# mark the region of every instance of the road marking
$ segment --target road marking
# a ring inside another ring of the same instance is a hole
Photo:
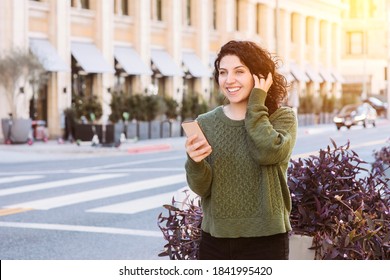
[[[80,172],[89,171],[95,169],[99,170],[101,169],[116,168],[126,166],[154,163],[160,162],[164,162],[172,160],[185,159],[186,157],[182,155],[180,156],[174,156],[170,157],[156,158],[144,160],[135,161],[120,163],[112,164],[102,165],[80,169],[71,170],[71,172]]]
[[[5,222],[0,222],[0,227],[22,228],[27,229],[53,230],[60,231],[84,232],[89,233],[96,233],[113,234],[128,235],[150,237],[156,237],[161,238],[163,237],[161,232],[157,231],[142,230],[132,229],[119,228],[105,227],[83,226],[75,225],[51,224],[29,223]]]
[[[45,176],[36,175],[34,176],[17,176],[2,178],[0,178],[0,184],[4,184],[7,183],[23,181],[28,180],[40,179],[44,177]]]
[[[29,211],[33,210],[34,209],[24,208],[12,208],[10,209],[0,209],[0,216],[3,216],[15,214]]]
[[[19,187],[0,190],[0,196],[14,195],[15,194],[28,192],[40,190],[56,188],[65,186],[97,181],[104,180],[121,177],[126,176],[126,174],[99,174],[101,175],[96,175],[78,178],[74,178],[70,179],[55,181],[50,182],[27,185]]]
[[[91,209],[86,212],[110,213],[121,214],[134,214],[145,211],[157,208],[161,208],[165,204],[169,204],[172,200],[173,195],[174,196],[175,192],[169,192],[153,196],[149,196],[145,198],[138,199],[127,201],[122,203],[114,204],[102,207]]]
[[[184,182],[186,181],[186,177],[184,173],[177,175],[162,177],[125,184],[94,190],[76,193],[73,194],[44,199],[26,202],[23,203],[5,206],[2,208],[29,208],[43,210],[47,210],[51,209],[75,204],[85,202],[106,198],[140,191],[152,189]]]
[[[354,150],[355,149],[369,146],[373,146],[377,145],[384,144],[388,141],[387,137],[386,139],[379,140],[363,143],[354,145],[350,145],[350,150]],[[310,152],[292,155],[291,158],[294,160],[296,160],[300,158],[307,158],[311,156],[311,155],[318,156],[319,152],[320,151],[314,151]]]
[[[185,171],[184,165],[183,167],[179,167],[175,168],[176,167],[160,168],[138,168],[120,169],[104,170],[105,173],[122,173],[141,172],[169,172],[173,171],[176,172],[180,171],[181,172]],[[89,170],[88,173],[100,173],[103,171],[101,170]]]

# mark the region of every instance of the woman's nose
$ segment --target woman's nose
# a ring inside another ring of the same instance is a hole
[[[233,83],[235,80],[234,74],[230,73],[228,73],[226,79],[226,83]]]

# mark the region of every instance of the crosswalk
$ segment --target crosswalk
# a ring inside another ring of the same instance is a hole
[[[157,208],[161,208],[163,204],[169,203],[176,191],[165,191],[164,187],[176,185],[181,187],[186,185],[186,178],[185,173],[181,172],[178,174],[112,185],[113,179],[126,179],[127,173],[119,173],[97,174],[93,173],[91,174],[77,174],[77,177],[68,179],[54,179],[47,175],[22,175],[0,176],[0,216],[12,215],[12,214],[35,210],[49,210],[69,206],[76,206],[85,203],[123,196],[130,197],[129,194],[137,194],[134,199],[128,199],[127,201],[113,202],[111,204],[82,210],[89,213],[131,214],[135,214]],[[92,187],[88,190],[82,190],[76,186],[88,183],[99,183],[97,187]],[[145,191],[149,191],[150,195],[140,198],[139,194]],[[41,191],[50,191],[50,195],[45,198],[45,192]],[[17,183],[15,187],[10,187],[10,183]],[[71,187],[71,193],[68,193],[69,187]],[[35,199],[27,199],[30,197],[35,197]],[[68,191],[64,194],[63,189]],[[17,201],[19,196],[21,201]]]

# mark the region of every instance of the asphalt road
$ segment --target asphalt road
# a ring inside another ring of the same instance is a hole
[[[123,145],[119,148],[93,148],[87,145],[79,147],[73,144],[37,143],[30,147],[26,145],[10,146],[0,145],[0,239],[0,259],[29,259],[116,260],[146,260],[161,259],[158,255],[165,243],[157,226],[157,215],[164,211],[161,205],[169,202],[174,194],[186,185],[183,165],[185,160],[184,138],[172,138],[170,139],[148,140]],[[390,122],[382,119],[375,128],[355,127],[338,131],[331,125],[304,127],[300,128],[293,158],[305,157],[331,145],[330,137],[340,146],[350,141],[352,149],[368,162],[372,161],[372,152],[385,144],[390,135]]]

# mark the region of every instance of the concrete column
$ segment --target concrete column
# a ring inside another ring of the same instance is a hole
[[[283,10],[279,10],[279,30],[278,35],[279,33],[279,38],[277,38],[278,42],[278,46],[277,55],[283,59],[283,62],[288,61],[289,61],[290,57],[291,49],[291,14],[289,11]]]
[[[240,33],[244,34],[247,38],[253,38],[256,33],[256,5],[253,1],[247,0],[241,4],[240,9],[240,17],[239,15],[240,21]]]
[[[167,23],[167,38],[168,46],[167,44],[168,51],[178,66],[181,67],[181,57],[182,47],[181,43],[182,27],[182,9],[183,1],[179,0],[169,0],[166,6],[170,8],[169,9],[165,19]],[[167,79],[167,83],[166,88],[168,94],[178,100],[180,100],[182,95],[183,85],[182,77],[175,77]]]
[[[259,9],[260,9],[259,13],[260,19],[260,34],[262,41],[262,46],[263,46],[269,50],[275,50],[275,32],[274,27],[275,29],[274,22],[274,12],[273,8],[264,4],[260,4]]]
[[[207,67],[209,60],[209,52],[208,54],[209,47],[210,29],[211,29],[210,25],[209,0],[201,0],[199,1],[195,1],[196,5],[196,18],[197,20],[196,25],[196,30],[198,30],[197,39],[198,44],[196,47],[196,52],[199,56],[204,66]],[[194,89],[202,94],[205,100],[209,100],[210,96],[209,83],[209,77],[203,77],[198,79]]]
[[[151,57],[150,54],[151,35],[150,20],[151,8],[150,1],[141,0],[137,0],[133,2],[135,6],[133,17],[134,17],[135,37],[136,38],[133,43],[134,48],[138,53],[146,64],[150,66]],[[135,92],[144,92],[145,88],[151,83],[150,75],[141,75],[143,76],[138,76],[135,82]]]
[[[233,34],[235,25],[235,15],[234,11],[235,5],[235,1],[233,0],[224,0],[226,1],[219,2],[219,4],[221,8],[219,10],[222,15],[223,16],[219,16],[219,20],[220,24],[219,24],[221,32],[221,40],[220,45],[222,45],[226,43],[233,38]]]
[[[109,64],[113,66],[114,62],[113,49],[113,35],[114,25],[113,21],[114,9],[114,5],[113,1],[97,0],[96,3],[96,19],[95,23],[96,27],[96,34],[95,41],[97,46],[101,51],[105,59]],[[110,104],[111,96],[109,92],[108,93],[108,88],[111,88],[113,84],[113,73],[105,73],[101,74],[96,74],[96,82],[94,85],[97,95],[101,101],[103,106],[103,113],[102,120],[103,122],[107,121],[110,113],[111,113]]]
[[[66,1],[59,0],[49,1],[49,40],[57,51],[59,55],[69,67],[69,72],[51,72],[48,84],[47,108],[48,114],[48,124],[47,122],[50,137],[55,138],[60,137],[62,134],[61,120],[63,112],[65,109],[71,106],[71,73],[70,32],[70,7]]]

